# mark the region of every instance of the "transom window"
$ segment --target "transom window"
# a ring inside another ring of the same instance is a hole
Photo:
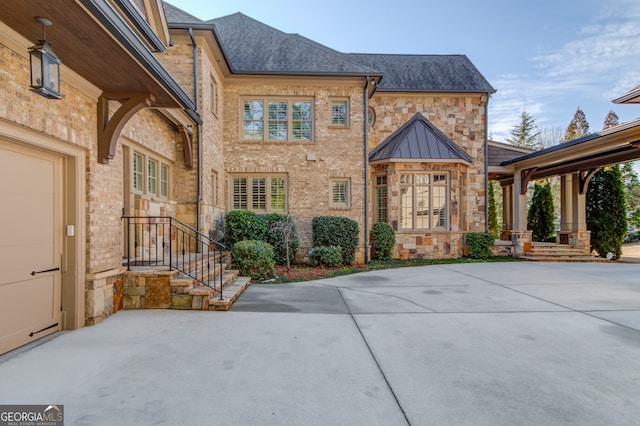
[[[448,225],[448,175],[441,173],[417,173],[413,174],[400,174],[400,229],[446,229]]]
[[[311,141],[313,134],[313,118],[312,100],[270,99],[243,100],[243,139],[259,141]]]
[[[249,210],[262,213],[269,212],[286,212],[286,180],[285,176],[237,176],[232,179],[231,185],[232,203],[233,209]]]
[[[349,105],[347,100],[332,100],[331,105],[331,122],[332,126],[348,127],[349,123],[349,110],[348,105]]]

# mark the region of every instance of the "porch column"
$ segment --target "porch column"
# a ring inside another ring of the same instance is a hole
[[[570,236],[573,225],[573,179],[571,174],[565,174],[560,177],[560,230],[556,232],[556,242],[560,244],[569,244]]]
[[[572,177],[572,192],[572,217],[571,232],[569,242],[574,248],[581,249],[586,256],[591,252],[590,242],[590,231],[587,230],[586,219],[586,190],[584,193],[583,190],[585,185],[581,185],[581,180],[578,173],[574,173]]]
[[[502,186],[502,204],[503,224],[502,228],[505,230],[513,230],[513,185],[509,184]]]
[[[513,225],[512,229],[515,231],[527,231],[527,216],[526,193],[526,188],[522,191],[522,184],[523,184],[520,171],[516,171],[514,174],[513,193],[512,200],[513,198]]]
[[[513,225],[511,239],[513,243],[513,247],[514,255],[519,256],[527,254],[531,248],[532,231],[527,231],[527,216],[526,193],[526,183],[523,181],[521,172],[518,169],[514,174],[514,179],[512,196],[513,202]]]

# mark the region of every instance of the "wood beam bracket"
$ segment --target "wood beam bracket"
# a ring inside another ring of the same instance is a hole
[[[520,195],[526,195],[527,191],[528,184],[531,180],[533,176],[533,175],[537,170],[538,169],[534,167],[534,168],[523,170],[519,173],[521,173],[521,182]]]
[[[182,125],[178,125],[177,129],[180,134],[182,140],[185,166],[188,168],[193,168],[193,152],[192,133],[190,129],[186,126]]]
[[[595,174],[598,168],[594,168],[589,170],[582,170],[578,172],[579,182],[579,194],[582,195],[586,194],[588,187],[589,182]]]
[[[147,93],[104,93],[99,97],[97,106],[98,124],[98,162],[104,164],[109,164],[109,161],[115,157],[117,142],[122,130],[131,117],[141,110],[152,106],[155,101],[155,97],[151,94]],[[109,101],[119,101],[121,105],[112,116],[109,115]]]

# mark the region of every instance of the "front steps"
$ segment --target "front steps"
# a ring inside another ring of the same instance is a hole
[[[564,244],[547,243],[533,242],[531,246],[531,250],[520,258],[524,260],[533,261],[558,262],[607,262],[607,259],[593,256],[589,254],[585,254],[583,250],[574,248],[570,245]]]
[[[128,310],[135,309],[165,309],[225,311],[229,309],[235,301],[250,284],[250,279],[246,277],[239,277],[239,270],[227,270],[224,264],[215,264],[210,277],[199,277],[202,281],[206,280],[211,287],[203,285],[196,280],[175,270],[169,272],[166,266],[160,267],[137,267],[125,273],[123,282],[122,309]],[[200,262],[194,262],[189,269],[202,271]],[[222,267],[222,282],[220,282],[220,271]],[[222,298],[219,291],[222,286]]]

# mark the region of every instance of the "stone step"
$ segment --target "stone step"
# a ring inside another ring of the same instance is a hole
[[[575,255],[584,256],[586,255],[583,250],[579,249],[557,249],[547,248],[543,249],[535,248],[530,251],[530,254],[539,255]]]
[[[596,257],[583,255],[579,256],[533,256],[530,254],[526,255],[519,258],[528,261],[551,262],[607,262],[609,261],[605,258]]]
[[[251,279],[248,277],[237,277],[227,286],[223,289],[223,296],[222,300],[218,294],[212,296],[208,302],[208,309],[212,311],[227,311],[237,299],[251,283]]]

